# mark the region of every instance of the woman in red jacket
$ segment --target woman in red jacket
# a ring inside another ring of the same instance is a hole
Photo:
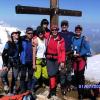
[[[57,74],[59,70],[59,66],[62,68],[64,68],[65,62],[65,43],[63,38],[59,36],[58,30],[59,30],[57,26],[55,25],[54,24],[51,28],[51,35],[48,37],[47,42],[47,49],[46,53],[47,63],[47,68],[49,77],[49,81],[50,91],[48,98],[51,98],[51,96],[55,96],[56,94],[57,79]]]

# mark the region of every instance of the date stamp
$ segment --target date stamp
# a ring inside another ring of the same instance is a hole
[[[90,89],[95,89],[100,88],[100,84],[95,85],[97,84],[92,84],[90,85],[79,85],[79,88],[83,88]]]

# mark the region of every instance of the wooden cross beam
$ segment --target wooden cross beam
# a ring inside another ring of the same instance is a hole
[[[46,8],[36,7],[25,6],[17,5],[15,8],[17,14],[35,14],[46,15],[50,15],[50,25],[55,24],[53,25],[58,25],[58,17],[59,15],[66,16],[75,16],[79,17],[82,16],[82,12],[80,11],[71,10],[59,9],[58,0],[50,0],[50,8]]]

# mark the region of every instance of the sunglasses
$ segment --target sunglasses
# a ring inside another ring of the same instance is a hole
[[[26,33],[30,35],[30,34],[34,34],[32,32],[30,33]]]
[[[75,31],[82,31],[80,29],[76,29]]]
[[[51,31],[58,31],[58,29],[54,29]]]
[[[47,24],[49,23],[45,22],[42,24],[46,24],[49,25]]]
[[[65,24],[61,25],[64,26],[68,26]]]

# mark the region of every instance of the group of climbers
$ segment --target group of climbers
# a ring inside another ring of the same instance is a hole
[[[60,83],[62,95],[66,95],[67,91],[70,91],[71,83],[72,80],[71,75],[74,70],[74,72],[76,85],[78,92],[78,96],[80,100],[83,98],[82,94],[83,96],[84,89],[79,88],[79,85],[84,85],[85,83],[85,79],[84,75],[85,67],[87,63],[87,59],[86,58],[91,55],[89,43],[88,39],[84,36],[82,35],[83,29],[79,24],[75,28],[75,32],[72,32],[68,31],[69,23],[68,21],[64,20],[61,23],[61,32],[59,32],[59,27],[56,25],[52,25],[49,31],[48,27],[49,23],[47,19],[43,19],[40,24],[35,31],[30,27],[27,28],[25,36],[20,36],[21,31],[20,33],[19,31],[11,33],[11,39],[7,42],[5,46],[2,54],[3,64],[1,76],[3,84],[4,84],[4,90],[9,90],[11,93],[16,94],[17,92],[17,84],[16,84],[19,73],[20,73],[20,85],[19,83],[20,93],[26,92],[25,91],[27,90],[35,92],[36,84],[40,83],[44,84],[49,85],[49,93],[48,98],[51,98],[52,96],[56,96],[56,92],[57,84]],[[9,82],[7,77],[10,69],[12,69],[12,82],[11,89],[9,89]],[[41,82],[38,81],[41,80]],[[27,79],[27,84],[26,82]]]

